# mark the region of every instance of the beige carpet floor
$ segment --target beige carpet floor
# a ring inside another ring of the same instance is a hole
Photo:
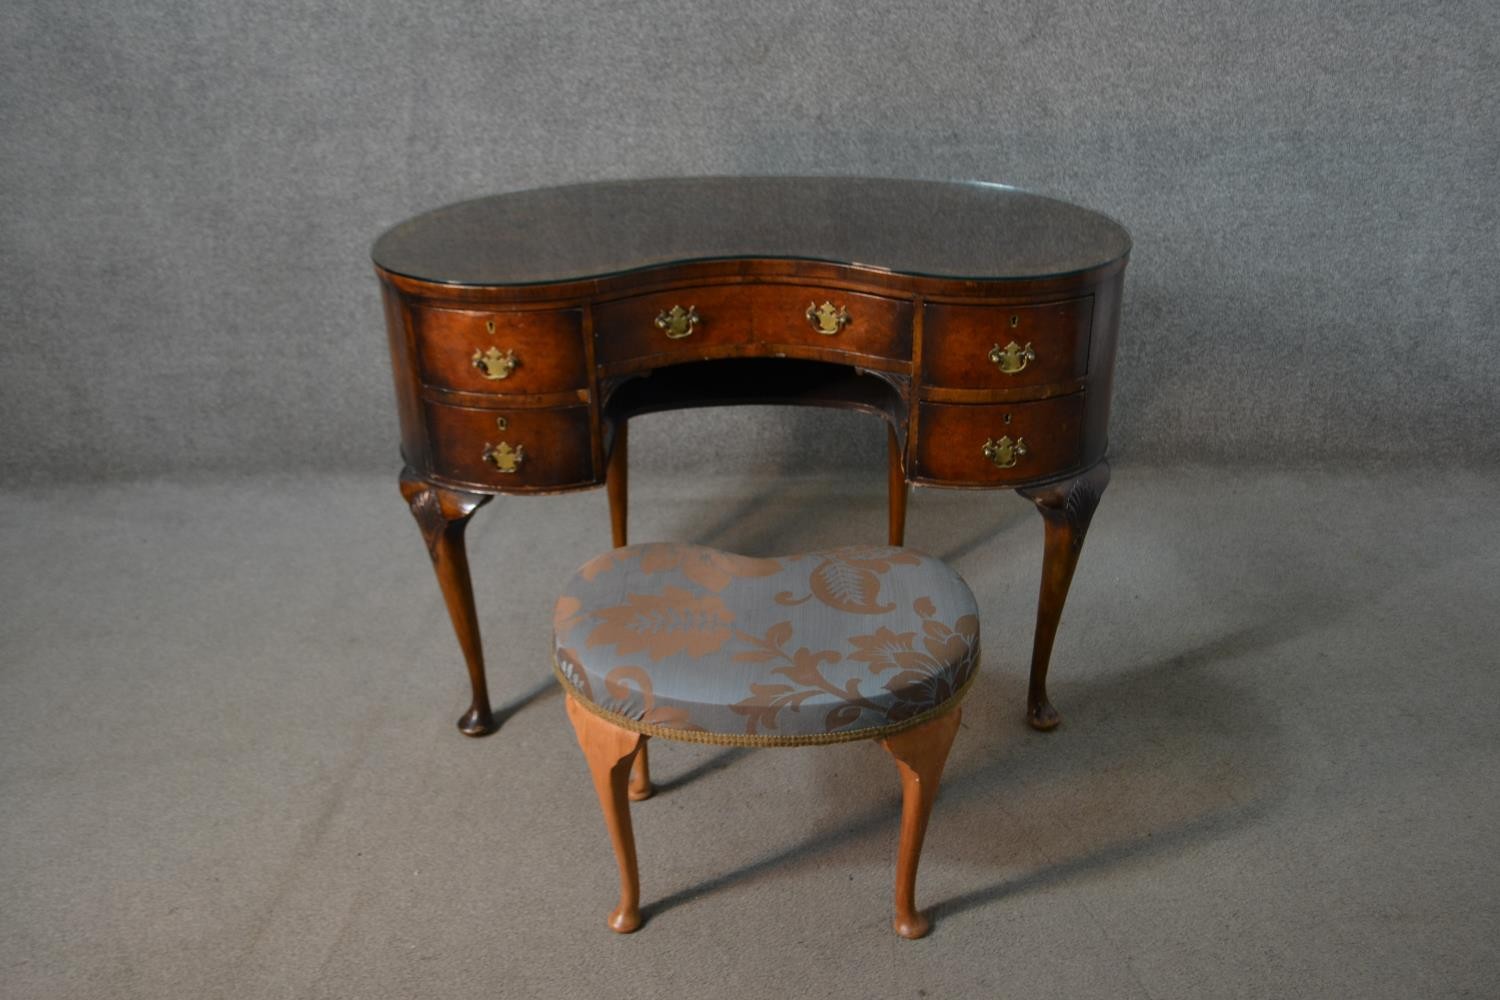
[[[652,752],[661,794],[635,808],[648,923],[630,938],[605,930],[616,877],[597,806],[548,670],[549,603],[568,571],[609,542],[604,495],[496,501],[476,517],[470,540],[502,731],[471,741],[452,728],[466,700],[462,668],[419,537],[389,477],[140,483],[0,493],[0,997],[11,998],[783,997],[1338,998],[1497,997],[1500,985],[1500,475],[1158,470],[1122,466],[1095,520],[1055,655],[1053,693],[1066,723],[1051,735],[1028,731],[1020,717],[1040,549],[1040,519],[1013,495],[916,492],[908,542],[953,562],[981,597],[987,662],[970,699],[929,836],[918,893],[937,919],[929,940],[899,941],[888,929],[899,796],[894,767],[873,745],[756,752],[656,743]],[[781,482],[750,473],[687,485],[637,476],[632,538],[684,538],[758,555],[883,537],[880,482],[850,478]]]

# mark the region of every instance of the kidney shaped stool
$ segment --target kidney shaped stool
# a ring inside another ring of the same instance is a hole
[[[567,693],[566,707],[589,765],[621,872],[621,898],[608,926],[623,934],[639,927],[639,882],[628,800],[650,796],[645,744],[652,737],[734,746],[803,746],[877,738],[896,760],[904,791],[895,894],[895,930],[906,938],[922,937],[930,924],[914,907],[915,878],[927,821],[960,716],[959,705],[979,662],[979,626],[974,596],[961,578],[941,561],[902,547],[851,547],[779,558],[748,558],[686,543],[620,547],[587,563],[571,578],[554,611],[555,669]]]

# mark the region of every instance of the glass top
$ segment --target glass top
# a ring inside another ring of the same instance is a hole
[[[375,243],[371,256],[385,270],[421,280],[461,285],[521,285],[595,278],[671,263],[742,258],[796,259],[859,265],[897,273],[948,278],[1037,278],[1083,271],[1120,259],[1130,251],[1130,239],[1123,227],[1107,216],[1063,202],[992,183],[826,177],[709,177],[611,181],[523,191],[457,203],[419,215],[388,230]]]

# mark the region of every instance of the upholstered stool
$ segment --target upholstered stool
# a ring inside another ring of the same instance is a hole
[[[895,892],[895,931],[907,938],[922,937],[930,924],[914,907],[915,876],[928,817],[960,716],[959,705],[979,662],[979,625],[973,595],[958,574],[936,559],[899,547],[853,547],[779,558],[747,558],[695,545],[651,544],[618,548],[587,563],[571,578],[554,611],[555,668],[567,694],[566,707],[589,765],[619,864],[623,891],[608,925],[624,934],[640,924],[638,875],[628,800],[650,796],[645,744],[649,737],[738,746],[801,746],[877,738],[896,760],[904,792]]]

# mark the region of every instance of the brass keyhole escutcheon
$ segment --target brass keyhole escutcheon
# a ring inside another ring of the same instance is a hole
[[[487,380],[502,380],[508,378],[520,363],[513,350],[502,351],[496,347],[492,346],[487,349],[476,349],[471,359],[472,364]]]
[[[1017,328],[1019,324],[1019,314],[1012,314],[1010,318],[1009,324],[1012,329]]]
[[[988,355],[990,361],[997,365],[1004,374],[1017,374],[1024,370],[1031,361],[1035,360],[1036,355],[1031,343],[1027,342],[1024,347],[1013,340],[1002,348],[998,343],[994,345]]]
[[[505,416],[496,417],[496,428],[503,431],[508,429],[508,420]]]
[[[843,306],[834,306],[830,301],[826,301],[820,306],[814,302],[809,304],[805,316],[816,333],[828,336],[835,335],[852,321],[847,309]]]
[[[496,327],[495,321],[492,319],[488,319],[485,324],[487,332],[492,335],[495,333]]]
[[[674,305],[671,309],[660,312],[655,320],[655,325],[664,332],[669,339],[681,339],[691,335],[695,326],[701,322],[701,317],[697,314],[695,306],[691,305],[685,310],[679,305]]]
[[[497,445],[491,445],[487,444],[483,453],[483,460],[492,466],[502,474],[513,474],[517,472],[525,457],[524,446],[512,446],[507,442],[502,441]]]
[[[1003,436],[997,440],[987,439],[982,449],[983,455],[998,468],[1005,469],[1014,467],[1021,457],[1025,456],[1028,452],[1024,439],[1019,437],[1013,441],[1007,436]]]

